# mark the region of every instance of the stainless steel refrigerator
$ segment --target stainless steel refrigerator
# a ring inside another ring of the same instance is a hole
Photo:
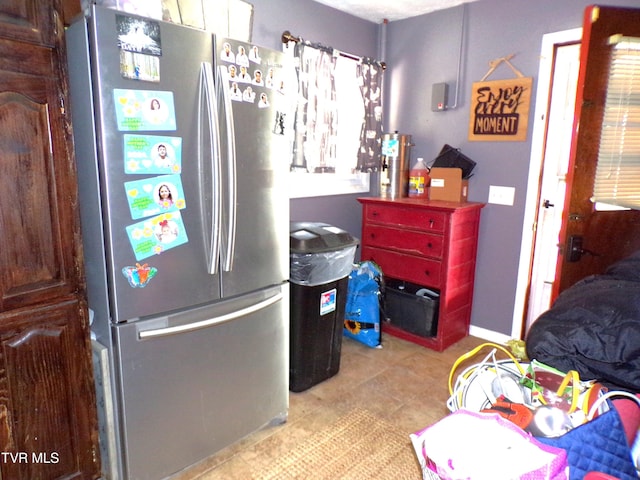
[[[186,468],[267,424],[286,421],[288,406],[288,272],[289,214],[286,178],[290,161],[288,102],[293,77],[281,54],[241,42],[217,38],[203,31],[94,6],[88,16],[77,21],[66,31],[71,100],[89,306],[93,315],[92,331],[108,353],[110,375],[105,380],[113,390],[101,427],[104,441],[115,448],[114,469],[106,474],[131,479],[160,479]]]

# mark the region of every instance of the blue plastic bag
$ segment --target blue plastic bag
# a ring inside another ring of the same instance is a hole
[[[380,267],[371,261],[364,261],[355,266],[349,276],[345,313],[344,330],[344,335],[374,348],[381,346],[380,307],[381,284],[383,277]]]

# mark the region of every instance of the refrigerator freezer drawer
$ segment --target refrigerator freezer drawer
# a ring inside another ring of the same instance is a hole
[[[267,424],[285,422],[288,408],[289,322],[289,285],[284,284],[205,308],[199,308],[171,318],[154,319],[113,326],[119,368],[118,377],[118,394],[123,405],[120,429],[126,457],[124,461],[124,479],[153,479],[164,478],[209,456]],[[169,334],[145,336],[144,332],[163,332],[163,326],[179,328]],[[223,317],[227,320],[204,325],[206,317],[213,319]],[[189,321],[198,324],[198,328],[188,329]],[[244,313],[238,316],[232,315],[234,311]]]
[[[167,325],[159,328],[152,327],[149,329],[142,329],[138,330],[139,339],[145,339],[163,336],[180,334],[214,326],[243,317],[267,308],[283,299],[283,294],[280,292],[272,296],[243,308],[213,317],[206,316],[206,318],[186,323],[170,324],[168,316],[161,321]]]

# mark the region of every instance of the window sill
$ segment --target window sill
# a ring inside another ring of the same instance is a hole
[[[328,196],[369,192],[370,188],[370,173],[358,173],[346,176],[333,174],[316,174],[293,172],[289,172],[289,198],[296,198],[314,197],[323,196]]]

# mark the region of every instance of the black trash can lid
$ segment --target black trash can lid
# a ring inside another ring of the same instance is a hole
[[[317,253],[340,250],[358,244],[359,240],[346,231],[334,226],[325,223],[307,222],[292,222],[290,225],[290,249],[291,253]]]

